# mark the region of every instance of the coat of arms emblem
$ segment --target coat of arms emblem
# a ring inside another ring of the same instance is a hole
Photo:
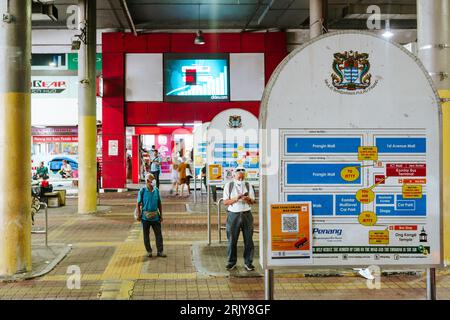
[[[371,86],[371,75],[369,72],[370,67],[369,54],[365,53],[360,53],[357,51],[345,51],[341,53],[339,52],[334,54],[334,60],[332,65],[333,73],[331,74],[332,84],[336,89],[341,90],[348,91],[363,90]]]
[[[232,115],[229,117],[228,126],[229,127],[234,129],[237,128],[241,128],[242,126],[242,121],[241,116],[236,115]]]

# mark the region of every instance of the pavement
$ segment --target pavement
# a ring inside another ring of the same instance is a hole
[[[218,243],[216,214],[212,214],[212,246],[206,246],[207,233],[205,212],[187,212],[185,204],[192,204],[194,196],[182,198],[168,195],[168,185],[162,185],[164,221],[163,226],[164,247],[168,258],[146,257],[140,224],[134,221],[133,214],[137,191],[118,192],[107,192],[100,195],[101,212],[89,215],[77,214],[75,198],[68,198],[65,207],[49,208],[49,248],[62,248],[70,245],[70,249],[60,261],[44,274],[27,280],[0,282],[0,299],[48,299],[52,300],[81,299],[103,299],[114,300],[171,299],[206,300],[211,299],[264,300],[264,283],[261,270],[255,259],[256,271],[247,273],[243,268],[241,253],[238,257],[238,270],[231,272],[226,272],[226,245]],[[275,299],[311,300],[333,299],[372,299],[376,300],[393,299],[426,299],[426,280],[424,270],[414,270],[406,272],[384,272],[377,289],[369,289],[365,279],[352,269],[324,270],[288,270],[275,273]],[[437,299],[450,299],[450,273],[446,270],[437,270]],[[44,235],[32,234],[33,257],[43,248]],[[35,228],[44,226],[44,214],[37,213]],[[258,234],[254,235],[254,242],[258,246]],[[222,215],[221,224],[225,223],[226,216]],[[258,225],[258,218],[255,213],[255,224]],[[152,244],[154,247],[154,237],[151,233]],[[39,261],[51,261],[44,258]]]

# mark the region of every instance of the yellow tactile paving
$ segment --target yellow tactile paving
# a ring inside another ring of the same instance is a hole
[[[139,242],[125,242],[117,247],[116,251],[111,259],[111,260],[102,277],[104,280],[115,279],[136,279],[139,277],[142,266],[144,262],[144,258],[142,250],[142,244]]]

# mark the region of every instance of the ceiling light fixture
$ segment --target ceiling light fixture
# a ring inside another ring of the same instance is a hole
[[[199,31],[198,29],[197,34],[194,41],[194,44],[199,45],[204,45],[205,43],[205,42],[202,31],[200,29],[200,3],[198,6],[198,23]]]
[[[183,123],[157,123],[157,126],[162,127],[176,127],[183,126]]]
[[[395,35],[391,32],[390,25],[390,21],[388,20],[386,20],[385,27],[385,32],[381,35],[384,37],[388,39],[392,37],[393,36]]]
[[[205,44],[205,42],[202,31],[200,30],[198,30],[197,33],[197,35],[194,41],[195,44],[197,45],[201,45]]]

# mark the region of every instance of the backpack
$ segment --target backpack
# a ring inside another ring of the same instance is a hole
[[[234,181],[231,181],[229,184],[229,190],[228,188],[229,194],[230,198],[231,197],[231,193],[234,187]],[[245,184],[246,189],[249,191],[250,191],[250,183],[246,181]],[[253,190],[253,186],[251,186],[252,188]],[[254,193],[254,190],[253,191]]]

